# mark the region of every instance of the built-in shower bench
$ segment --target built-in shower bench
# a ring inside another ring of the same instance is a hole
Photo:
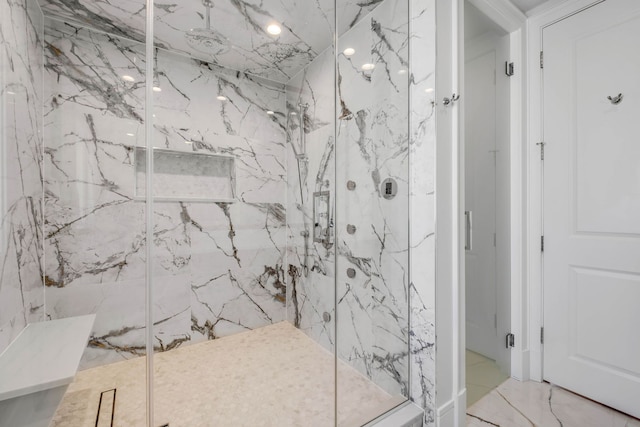
[[[0,356],[0,426],[25,427],[48,426],[69,384],[73,381],[86,345],[95,319],[95,315],[82,316],[28,324]]]

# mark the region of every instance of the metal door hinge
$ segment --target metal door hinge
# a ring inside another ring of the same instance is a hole
[[[544,252],[544,236],[541,236],[541,252]]]
[[[545,154],[545,147],[546,143],[544,142],[540,142],[535,145],[541,146],[540,147],[540,159],[543,160],[544,160]]]
[[[510,77],[514,75],[514,63],[512,62],[507,62],[509,61],[505,62],[505,74]]]
[[[508,333],[506,336],[506,348],[511,348],[515,347],[515,335],[512,333]]]
[[[544,329],[545,328],[541,327],[540,332],[540,343],[543,344],[544,344]]]
[[[544,62],[543,51],[540,51],[540,68],[543,69],[544,67]]]

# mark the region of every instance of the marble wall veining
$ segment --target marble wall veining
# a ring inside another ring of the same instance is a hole
[[[221,154],[234,157],[237,199],[234,203],[181,200],[154,203],[154,348],[165,351],[183,344],[213,338],[278,322],[285,318],[285,251],[286,199],[284,85],[159,50],[155,55],[154,96],[154,147],[193,153]],[[135,146],[144,146],[144,45],[47,18],[45,38],[47,92],[45,106],[45,232],[47,317],[52,319],[96,312],[97,318],[82,364],[85,368],[144,354],[145,245],[144,200],[135,196]],[[188,170],[195,165],[185,165],[179,170]]]
[[[43,65],[43,15],[37,3],[27,0],[0,0],[0,95],[0,180],[1,184],[0,211],[1,222],[0,235],[1,262],[0,267],[0,354],[29,322],[43,320],[44,290],[42,283],[42,203],[43,199],[42,172],[43,143],[42,139]]]

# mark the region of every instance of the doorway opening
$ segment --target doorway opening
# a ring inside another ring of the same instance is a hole
[[[470,2],[464,1],[464,32],[465,36],[464,61],[464,125],[463,129],[465,205],[465,297],[466,375],[467,407],[472,405],[508,378],[511,372],[509,335],[511,330],[510,265],[510,75],[513,71],[509,58],[510,46],[510,35]]]

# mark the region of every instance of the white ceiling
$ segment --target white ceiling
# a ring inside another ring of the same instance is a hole
[[[499,35],[503,35],[507,33],[469,2],[466,2],[464,6],[464,34],[465,42],[490,32]]]

